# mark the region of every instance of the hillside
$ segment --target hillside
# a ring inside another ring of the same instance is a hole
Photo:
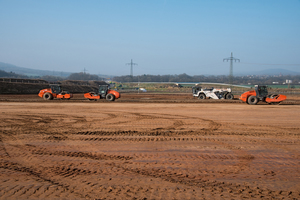
[[[71,76],[69,75],[75,72],[54,71],[48,70],[43,70],[33,69],[21,67],[15,65],[2,62],[0,62],[0,70],[6,71],[6,72],[10,73],[10,72],[14,73],[31,77],[51,76],[66,77]],[[109,75],[97,74],[96,75],[103,78],[111,78],[114,76]]]
[[[300,72],[297,72],[289,70],[277,68],[278,69],[268,69],[256,72],[255,71],[255,75],[300,75]]]
[[[38,76],[48,76],[46,75],[59,76],[66,77],[70,75],[72,73],[68,72],[62,72],[46,70],[39,70],[27,68],[19,67],[18,66],[6,63],[0,62],[0,70],[3,70],[7,72],[12,72],[18,74],[20,74],[33,77]]]
[[[5,77],[9,78],[7,77],[12,78],[29,78],[27,76],[14,73],[15,72],[8,72],[1,70],[0,71],[0,77]]]

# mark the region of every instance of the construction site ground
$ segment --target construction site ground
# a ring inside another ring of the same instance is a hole
[[[123,93],[115,102],[101,101],[89,101],[83,98],[83,94],[75,94],[72,100],[58,100],[46,101],[36,95],[0,95],[0,199],[203,199],[300,199],[300,97],[296,95],[289,95],[286,101],[278,105],[270,105],[263,103],[254,106],[242,103],[236,95],[234,100],[199,100],[188,94]]]

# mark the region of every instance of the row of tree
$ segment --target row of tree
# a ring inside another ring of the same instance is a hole
[[[229,77],[224,75],[216,76],[210,76],[198,75],[190,76],[186,74],[181,74],[179,75],[152,75],[130,76],[121,76],[115,77],[114,76],[113,81],[120,82],[206,82],[225,83],[229,83]],[[299,84],[300,82],[300,75],[293,76],[289,75],[285,75],[287,76],[237,76],[233,77],[233,79],[232,83],[235,84],[270,84],[274,84],[274,82],[280,84],[284,83],[287,80],[292,80],[293,85],[294,84]]]
[[[81,73],[73,73],[69,75],[69,76],[65,78],[60,76],[52,76],[46,75],[48,76],[35,77],[17,74],[13,72],[6,72],[2,70],[0,70],[0,77],[7,78],[20,78],[24,79],[29,78],[33,79],[37,78],[52,82],[58,81],[69,80],[86,80],[84,81],[92,80],[99,81],[103,79],[104,78],[101,78],[97,75],[95,75],[87,73],[79,72]]]
[[[14,73],[15,72],[8,72],[1,70],[0,71],[0,77],[15,78],[29,78],[27,76]]]
[[[148,75],[132,76],[126,75],[128,76],[122,76],[114,77],[113,81],[124,83],[125,82],[206,82],[225,83],[229,83],[229,77],[224,75],[216,76],[210,76],[198,75],[190,76],[184,73],[185,74],[173,75]],[[291,76],[290,74],[285,76],[237,76],[233,77],[232,84],[274,84],[274,82],[280,84],[284,83],[287,80],[292,80],[292,84],[300,84],[300,75]],[[79,73],[73,73],[69,75],[69,76],[65,78],[57,76],[50,76],[34,77],[37,78],[52,82],[58,81],[69,80],[81,80],[86,81],[90,80],[99,81],[104,79],[96,75],[81,72]],[[0,77],[13,78],[33,78],[25,75],[21,75],[10,72],[6,72],[0,69]]]

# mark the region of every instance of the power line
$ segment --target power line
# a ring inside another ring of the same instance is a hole
[[[229,79],[229,83],[232,84],[233,78],[233,61],[235,61],[236,63],[236,61],[240,62],[240,59],[235,58],[234,59],[233,54],[231,51],[231,57],[227,58],[224,58],[223,61],[223,63],[226,59],[226,61],[230,61],[230,68]]]
[[[130,63],[126,63],[126,65],[130,65],[131,67],[130,74],[132,78],[133,76],[133,65],[139,65],[137,63],[133,63],[133,62],[132,58]]]

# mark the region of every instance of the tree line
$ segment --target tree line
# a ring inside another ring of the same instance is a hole
[[[132,76],[126,75],[128,76],[118,76],[113,78],[113,81],[120,82],[176,82],[204,82],[225,83],[229,83],[229,77],[224,75],[214,76],[210,76],[198,75],[190,76],[184,73],[185,74],[175,75],[148,75]],[[273,82],[280,84],[284,83],[287,80],[292,80],[292,84],[299,84],[300,82],[300,75],[293,76],[289,75],[281,76],[265,76],[254,75],[250,76],[234,76],[233,79],[232,83],[237,85],[242,84],[273,84]]]
[[[197,75],[192,76],[185,74],[173,75],[145,75],[147,74],[136,76],[128,76],[130,75],[122,76],[117,76],[112,79],[114,81],[123,83],[126,82],[204,82],[225,83],[229,83],[229,77],[224,75],[215,76],[211,76]],[[300,75],[291,76],[291,75],[272,76],[252,75],[250,76],[234,76],[232,83],[237,85],[242,84],[246,85],[247,84],[267,84],[269,85],[274,83],[282,84],[288,80],[292,80],[292,84],[300,84]],[[50,76],[32,77],[24,75],[17,74],[13,72],[6,72],[0,69],[0,77],[11,78],[37,78],[45,80],[51,82],[67,80],[77,80],[88,81],[90,80],[99,81],[104,79],[96,75],[82,72],[78,73],[72,73],[66,78],[58,76]]]
[[[0,71],[0,77],[11,78],[29,78],[27,76],[14,73],[15,72],[8,72],[1,70]]]
[[[1,70],[0,71],[0,77],[5,78],[15,78],[32,79],[36,79],[36,78],[45,80],[51,82],[67,80],[81,80],[86,81],[90,80],[99,81],[103,79],[97,75],[86,73],[81,72],[79,73],[73,73],[68,76],[69,77],[53,76],[49,75],[43,76],[29,76],[25,75],[17,74],[13,72],[8,72]]]

